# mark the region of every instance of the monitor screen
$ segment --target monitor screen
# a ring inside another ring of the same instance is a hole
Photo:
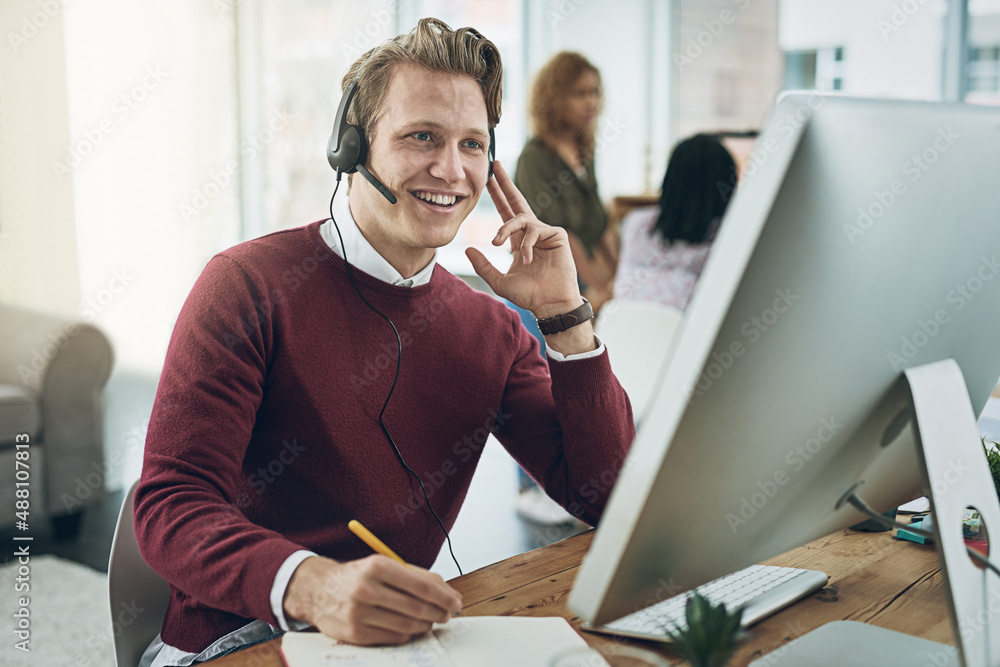
[[[665,597],[663,589],[691,588],[866,519],[839,499],[858,482],[865,482],[859,495],[881,512],[922,494],[911,423],[899,420],[899,386],[902,369],[954,357],[963,372],[974,411],[981,411],[1000,373],[1000,109],[965,105],[861,99],[792,93],[779,99],[745,166],[745,177],[734,195],[666,365],[577,579],[568,606],[585,620],[601,625]]]

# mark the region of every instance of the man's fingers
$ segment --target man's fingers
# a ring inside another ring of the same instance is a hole
[[[498,230],[494,243],[494,245],[500,245],[509,238],[512,240],[512,251],[517,249],[517,245],[521,243],[522,237],[517,234],[524,232],[530,225],[529,217],[523,216],[516,216],[503,224]]]
[[[551,249],[559,245],[559,230],[548,226],[524,215],[519,215],[501,226],[493,243],[499,245],[509,238],[511,245],[511,251],[516,255],[520,252],[523,264],[530,264],[535,254],[535,248]]]
[[[445,583],[440,576],[418,567],[406,567],[383,556],[370,556],[366,565],[370,568],[366,578],[373,584],[385,584],[426,604],[436,606],[445,613],[461,610],[461,595]]]
[[[308,621],[330,637],[361,645],[406,643],[414,636],[428,632],[434,623],[447,621],[453,612],[461,609],[461,595],[445,583],[439,575],[414,566],[408,567],[381,555],[375,555],[355,561],[339,563],[320,557],[307,558],[296,570],[290,583],[286,610],[300,620]]]
[[[494,164],[494,171],[495,179],[490,179],[496,181],[512,213],[516,215],[522,213],[532,214],[532,211],[526,200],[517,188],[508,174],[498,160]],[[502,218],[505,220],[509,218]]]
[[[477,249],[471,247],[466,249],[466,254],[472,264],[474,269],[479,276],[496,292],[497,285],[503,274],[491,264],[487,258]]]
[[[540,237],[540,233],[536,227],[530,226],[525,230],[520,244],[520,248],[522,253],[522,261],[525,265],[532,263],[534,247]]]
[[[487,185],[487,189],[494,204],[503,222],[510,220],[515,215],[510,206],[497,181],[496,177],[490,179]]]
[[[396,589],[388,583],[357,590],[352,597],[355,603],[377,607],[397,614],[401,617],[410,620],[409,624],[400,621],[393,625],[381,625],[386,629],[413,634],[426,631],[432,622],[446,622],[451,616],[452,609],[443,608],[438,604],[428,602],[422,595]],[[431,583],[425,590],[435,587]]]
[[[397,635],[409,637],[425,633],[431,630],[434,622],[417,620],[388,609],[373,607],[366,611],[363,624],[375,631],[382,631]]]
[[[324,619],[316,626],[320,631],[332,638],[359,645],[398,645],[408,642],[414,633],[400,632],[362,622],[347,620]],[[368,616],[367,609],[365,615],[370,622],[375,616]],[[377,610],[372,609],[370,613],[375,614]]]

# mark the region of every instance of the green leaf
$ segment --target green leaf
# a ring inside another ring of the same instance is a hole
[[[742,636],[740,626],[743,613],[742,607],[731,612],[727,610],[724,604],[715,605],[696,591],[687,601],[685,611],[687,627],[683,629],[675,628],[667,629],[666,633],[673,643],[676,651],[694,667],[723,667],[735,651]]]
[[[981,439],[995,487],[1000,496],[1000,445],[995,442],[987,444],[984,437],[981,436]]]

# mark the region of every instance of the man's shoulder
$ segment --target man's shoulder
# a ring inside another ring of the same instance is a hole
[[[332,251],[323,242],[318,230],[320,222],[315,222],[305,225],[272,232],[235,245],[216,254],[215,258],[225,258],[237,264],[245,270],[265,270],[269,267],[279,267],[290,268],[303,262],[313,264],[312,271],[319,262],[327,262]]]

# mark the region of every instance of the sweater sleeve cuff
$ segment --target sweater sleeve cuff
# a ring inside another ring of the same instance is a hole
[[[280,628],[285,631],[299,630],[309,625],[301,621],[286,618],[283,606],[284,597],[293,574],[296,569],[305,559],[318,555],[308,550],[300,550],[293,553],[283,562],[275,576],[270,595],[271,609],[278,621]]]
[[[550,359],[559,362],[581,360],[596,357],[603,353],[605,349],[603,342],[595,335],[594,339],[597,344],[596,350],[570,355],[565,355],[547,346],[546,347],[546,353]]]
[[[595,356],[582,360],[576,360],[580,355],[574,355],[565,362],[561,363],[550,357],[548,363],[552,384],[553,396],[557,399],[591,399],[609,392],[621,391],[612,371],[606,347],[601,345]]]

